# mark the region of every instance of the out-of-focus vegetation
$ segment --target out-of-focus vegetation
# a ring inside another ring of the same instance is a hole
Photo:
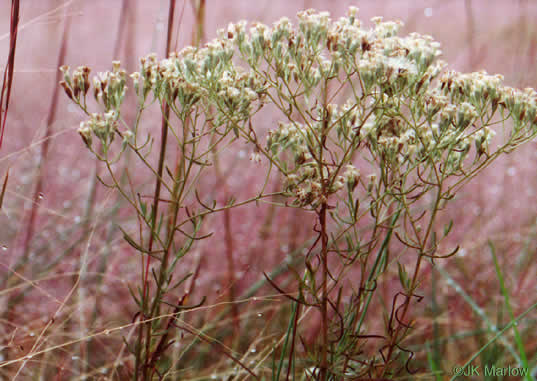
[[[136,105],[143,95],[143,86],[125,91],[119,131],[124,132],[137,125],[136,137],[116,136],[114,144],[126,149],[121,161],[114,162],[116,151],[94,145],[98,138],[112,144],[109,132],[93,135],[92,127],[108,124],[96,119],[79,131],[87,144],[95,148],[92,156],[76,132],[85,115],[62,95],[60,66],[87,64],[95,74],[109,70],[111,61],[120,59],[127,72],[138,71],[138,57],[154,50],[161,59],[187,45],[202,46],[224,27],[229,39],[228,23],[245,19],[269,24],[286,15],[296,24],[295,12],[310,7],[330,11],[335,19],[344,15],[349,5],[359,5],[361,21],[377,15],[404,20],[403,34],[414,31],[429,34],[442,43],[445,59],[457,70],[501,72],[512,87],[535,87],[535,32],[530,19],[536,10],[531,2],[366,2],[228,2],[140,2],[117,1],[21,3],[10,100],[0,157],[1,192],[2,336],[0,375],[5,379],[273,379],[322,379],[329,375],[317,365],[343,366],[354,379],[451,379],[455,367],[479,367],[479,379],[502,379],[485,374],[485,369],[524,368],[536,375],[535,350],[535,229],[533,163],[535,156],[532,142],[490,166],[458,192],[447,208],[438,208],[429,230],[451,234],[435,246],[439,254],[460,246],[454,257],[422,261],[418,278],[408,278],[417,258],[401,245],[413,246],[404,233],[413,223],[396,222],[401,210],[386,202],[385,219],[376,219],[380,232],[368,237],[384,262],[383,271],[372,283],[363,277],[375,273],[374,257],[367,261],[340,251],[336,260],[334,232],[322,222],[332,211],[322,196],[335,194],[340,182],[336,175],[311,200],[305,188],[314,184],[291,176],[289,162],[315,161],[315,148],[284,154],[278,158],[264,152],[266,141],[257,141],[268,130],[281,140],[284,127],[276,127],[282,116],[307,124],[319,102],[301,110],[298,100],[293,110],[267,105],[252,119],[238,117],[224,130],[217,128],[230,114],[217,115],[219,104],[191,116],[166,107],[166,97],[140,113]],[[103,99],[111,84],[120,85],[124,74],[115,66],[116,79],[102,74],[94,85],[82,69],[78,82],[64,85],[78,100],[91,84],[100,88],[106,118],[116,118],[117,98]],[[348,338],[328,329],[327,321],[347,323],[355,308],[357,314],[367,310],[359,329]],[[349,160],[341,164],[342,188],[353,191],[360,176]],[[363,181],[363,192],[376,192],[387,180],[381,174]],[[1,52],[6,63],[13,49],[14,33],[6,29]],[[239,88],[242,80],[259,95],[263,86],[239,76],[226,85]],[[516,138],[509,123],[505,128],[490,126],[502,141]],[[14,20],[15,1],[1,7],[3,20]],[[504,114],[522,122],[531,117],[507,106]],[[208,159],[191,156],[198,137],[208,142],[197,147]],[[249,138],[249,144],[224,139],[224,132]],[[366,222],[353,225],[358,239],[371,227]],[[483,141],[473,149],[485,161],[489,152]],[[416,206],[429,210],[435,194],[424,197]],[[223,90],[229,99],[219,107],[233,107],[233,91]],[[342,294],[322,290],[337,280]],[[149,57],[145,70],[155,70],[158,61]],[[362,243],[350,239],[346,245],[359,251]],[[432,183],[420,173],[411,181]],[[182,188],[186,196],[195,182],[197,191],[181,200]],[[87,110],[97,107],[89,92]],[[396,295],[407,282],[406,297]],[[377,297],[364,308],[368,293]],[[189,172],[188,162],[204,172]],[[357,211],[369,211],[363,200]],[[183,132],[177,132],[167,124],[183,127]],[[281,169],[265,176],[270,166]],[[345,268],[339,275],[326,270]],[[521,379],[512,373],[503,379]],[[203,209],[203,219],[193,217]]]

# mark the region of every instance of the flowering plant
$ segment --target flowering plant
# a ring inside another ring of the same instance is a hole
[[[298,28],[284,17],[271,27],[255,22],[248,31],[246,21],[219,31],[219,37],[200,49],[189,47],[158,62],[154,54],[141,59],[140,71],[130,75],[138,102],[138,116],[134,126],[127,125],[120,117],[128,77],[116,61],[111,72],[99,74],[93,81],[94,97],[103,112],[90,114],[86,101],[89,85],[87,66],[70,73],[65,66],[63,86],[68,96],[88,114],[89,119],[81,123],[79,132],[89,149],[108,165],[115,187],[128,198],[159,249],[124,234],[129,243],[141,252],[159,260],[161,276],[155,276],[156,294],[151,305],[146,288],[136,297],[145,320],[157,318],[176,263],[198,239],[202,221],[206,215],[265,198],[264,187],[256,197],[217,209],[200,200],[196,191],[200,174],[210,163],[209,154],[215,146],[226,139],[242,139],[251,144],[254,160],[267,162],[267,184],[271,171],[276,170],[286,179],[277,194],[288,198],[281,206],[305,209],[315,214],[317,237],[303,260],[304,275],[297,277],[298,291],[289,297],[294,305],[291,321],[297,321],[302,307],[320,312],[321,335],[313,357],[296,360],[294,346],[282,348],[282,361],[272,371],[279,375],[283,368],[298,366],[322,381],[342,377],[388,377],[396,374],[401,356],[407,357],[404,340],[412,326],[408,316],[413,300],[419,300],[420,271],[426,262],[456,254],[439,252],[439,245],[452,228],[450,223],[441,234],[436,231],[437,214],[460,188],[500,155],[535,137],[537,130],[537,93],[532,89],[518,90],[502,85],[502,77],[481,72],[466,74],[445,70],[438,43],[430,37],[416,34],[398,36],[401,23],[374,18],[372,28],[365,28],[357,18],[357,9],[351,7],[347,16],[333,22],[327,13],[310,10],[298,13]],[[141,199],[132,198],[115,179],[111,163],[119,160],[126,149],[132,150],[168,192],[171,200],[166,229],[158,225],[158,196],[149,209]],[[141,143],[140,116],[152,98],[159,104],[182,157],[173,171],[168,170],[169,180],[149,163],[147,142]],[[395,264],[402,290],[394,294],[383,334],[374,336],[380,350],[365,352],[368,311],[378,283],[388,279]],[[136,351],[137,371],[150,368],[160,342],[153,338],[150,327],[146,336],[140,335]],[[265,134],[264,126],[255,119],[265,105],[278,109],[279,123]],[[179,211],[195,193],[199,208],[178,221]],[[342,282],[352,267],[360,274],[345,288]],[[113,150],[114,135],[121,136],[121,148]],[[287,338],[294,341],[298,327],[292,325]],[[180,122],[174,127],[168,115],[170,110]],[[390,257],[390,248],[396,247],[400,254],[395,258]],[[289,351],[289,361],[284,365],[284,352]],[[191,231],[182,229],[187,222],[192,224]],[[496,131],[501,138],[493,141]]]

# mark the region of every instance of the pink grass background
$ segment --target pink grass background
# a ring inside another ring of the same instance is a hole
[[[65,63],[73,67],[88,65],[94,74],[111,68],[111,61],[118,58],[129,72],[138,70],[138,57],[154,51],[162,58],[165,43],[168,1],[127,0],[124,25],[119,25],[122,2],[118,0],[70,1],[22,1],[13,90],[3,145],[0,151],[0,176],[10,173],[4,204],[0,213],[0,266],[3,300],[35,280],[21,303],[16,306],[16,319],[0,322],[0,335],[15,357],[26,354],[45,323],[59,310],[59,317],[46,334],[67,341],[63,336],[76,335],[69,316],[97,311],[97,318],[85,334],[129,322],[136,310],[126,285],[139,283],[140,259],[122,239],[119,230],[111,223],[132,224],[128,207],[101,185],[97,183],[96,200],[91,206],[89,222],[83,219],[97,164],[75,131],[83,114],[61,92],[47,157],[42,162],[41,152],[56,74],[64,21],[70,20]],[[506,84],[516,87],[537,87],[537,32],[534,21],[537,16],[537,3],[529,1],[482,0],[464,1],[320,1],[258,0],[225,1],[207,0],[204,37],[212,40],[217,30],[242,19],[271,23],[283,16],[293,19],[297,11],[309,7],[329,11],[334,18],[342,16],[350,5],[357,5],[364,23],[374,16],[403,20],[405,24],[402,35],[413,31],[431,35],[442,44],[443,58],[452,68],[462,71],[484,70],[505,75]],[[457,257],[445,262],[439,261],[475,300],[484,309],[503,299],[486,242],[494,240],[517,315],[534,302],[537,274],[536,256],[537,144],[530,143],[515,153],[502,158],[468,185],[442,215],[442,220],[454,219],[455,227],[446,250],[460,243],[462,248]],[[311,236],[313,215],[305,213],[286,213],[264,206],[235,209],[231,211],[237,290],[245,290],[260,278],[262,271],[270,271],[307,237]],[[212,219],[203,231],[216,233],[209,241],[200,243],[178,271],[183,274],[202,261],[194,298],[207,295],[211,303],[220,302],[228,287],[222,219],[220,215]],[[236,152],[226,152],[223,164],[226,185],[210,178],[203,180],[216,199],[222,202],[225,188],[239,200],[253,196],[263,180],[259,167],[249,161],[249,147],[245,146]],[[440,279],[444,292],[440,295],[444,318],[455,327],[473,326],[471,309]],[[44,186],[30,247],[30,261],[14,275],[11,271],[23,253],[23,246],[38,172],[43,170]],[[175,41],[179,50],[191,42],[194,19],[191,3],[178,1],[176,10]],[[0,64],[4,66],[9,48],[9,2],[3,1],[0,9]],[[143,121],[143,128],[157,132],[160,127],[158,114]],[[77,284],[82,258],[88,266],[84,278]],[[119,54],[113,55],[120,27],[122,31]],[[117,201],[120,209],[108,216]],[[269,128],[273,120],[268,119],[262,127]],[[417,311],[418,320],[427,313]],[[61,257],[50,270],[45,268]],[[83,298],[78,291],[81,286],[85,291]],[[125,118],[132,120],[133,110]],[[264,294],[275,292],[267,287]],[[146,181],[141,175],[136,181]]]

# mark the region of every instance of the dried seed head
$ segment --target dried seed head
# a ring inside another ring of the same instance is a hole
[[[65,81],[61,81],[60,84],[63,88],[67,96],[72,100],[74,100],[73,95],[73,93],[71,89],[67,84]]]

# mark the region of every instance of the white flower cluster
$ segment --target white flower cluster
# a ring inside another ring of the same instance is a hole
[[[122,103],[127,89],[126,84],[126,74],[125,70],[121,69],[119,61],[113,61],[113,68],[112,72],[97,73],[99,75],[93,78],[94,96],[97,102],[102,102],[107,112],[111,110],[118,110]]]
[[[91,113],[88,121],[81,122],[78,131],[86,145],[91,148],[92,142],[92,136],[95,135],[103,144],[107,145],[112,142],[118,125],[118,114],[114,111],[110,111],[103,114]]]
[[[284,151],[290,149],[294,154],[294,160],[297,165],[301,165],[311,160],[311,155],[308,151],[308,139],[315,139],[314,133],[314,129],[308,127],[299,123],[293,123],[285,124],[280,122],[277,130],[269,131],[269,134],[267,138],[267,149],[275,156]]]
[[[499,75],[491,76],[484,71],[471,73],[461,73],[453,71],[448,71],[440,78],[441,88],[445,94],[449,96],[451,103],[457,103],[468,100],[477,107],[481,107],[483,103],[488,101],[497,103],[501,100],[502,84],[503,76]]]
[[[536,114],[537,110],[537,92],[532,88],[527,88],[523,90],[515,89],[508,87],[504,87],[502,93],[502,99],[503,103],[515,119],[522,123],[530,123],[535,125],[537,122],[537,118]]]
[[[72,78],[69,72],[70,67],[66,65],[59,67],[63,74],[63,79],[60,83],[69,98],[75,101],[81,102],[80,101],[81,94],[84,98],[85,97],[90,87],[89,77],[90,69],[86,66],[82,66],[76,69],[73,73]]]
[[[178,53],[173,53],[169,58],[159,61],[154,53],[140,59],[140,71],[130,74],[136,92],[141,102],[145,102],[150,93],[162,103],[167,103],[180,115],[186,115],[201,99],[203,107],[210,103],[215,106],[217,116],[212,123],[217,126],[225,124],[233,125],[246,120],[254,113],[254,102],[263,100],[263,85],[253,72],[248,73],[232,63],[233,50],[230,41],[224,39],[211,42],[201,49],[187,48]],[[96,101],[104,106],[105,112],[114,111],[119,116],[126,89],[126,72],[121,68],[119,61],[113,61],[113,71],[98,74],[93,80],[94,94]],[[68,67],[61,67],[65,77],[61,84],[69,97],[83,107],[79,94],[85,95],[89,89],[88,68],[82,67],[76,70],[71,77]],[[88,143],[88,131],[95,129],[88,126],[100,124],[93,116],[81,129],[81,134]],[[101,120],[108,120],[103,115]]]
[[[313,162],[309,162],[301,166],[298,172],[288,174],[286,178],[286,191],[291,193],[295,198],[295,205],[302,206],[310,206],[314,208],[318,207],[321,203],[326,201],[326,197],[339,191],[346,186],[349,192],[352,192],[358,184],[360,179],[360,172],[351,164],[347,164],[343,175],[331,176],[331,173],[324,166],[322,176],[317,166]]]
[[[360,173],[352,164],[347,164],[342,176],[336,173],[335,169],[330,169],[326,166],[318,166],[319,143],[319,138],[322,133],[323,123],[318,121],[308,125],[296,122],[286,123],[279,123],[278,129],[269,132],[267,139],[267,151],[271,152],[274,159],[280,160],[281,153],[288,151],[293,154],[293,163],[288,169],[285,160],[281,162],[287,170],[286,177],[286,190],[296,197],[296,205],[305,206],[310,205],[314,207],[318,206],[328,195],[333,194],[346,187],[351,193],[359,183]],[[336,104],[328,104],[327,109],[327,115],[323,116],[332,124],[347,129],[353,117],[353,110],[343,109],[339,112]],[[322,108],[318,107],[316,111],[319,118],[324,114]]]
[[[119,111],[127,90],[126,83],[126,72],[120,68],[120,61],[113,61],[113,70],[110,72],[99,73],[93,79],[94,94],[95,100],[103,105],[105,113],[91,113],[89,120],[81,122],[78,132],[87,146],[91,148],[93,134],[106,146],[112,142],[118,125]],[[60,68],[64,75],[64,80],[60,82],[69,98],[85,109],[86,105],[85,97],[90,88],[89,75],[90,69],[83,65],[70,73],[70,68],[65,65]]]
[[[274,131],[270,131],[267,140],[267,150],[271,152],[277,160],[281,152],[288,150],[293,153],[294,168],[288,168],[286,190],[296,196],[297,205],[304,206],[312,204],[317,205],[323,193],[322,182],[329,184],[328,172],[326,171],[321,175],[320,171],[308,149],[311,144],[310,139],[316,139],[315,128],[298,123],[279,123],[279,128]],[[326,192],[334,193],[342,187],[342,179],[338,178],[338,182],[332,185]]]
[[[110,144],[113,140],[118,125],[119,111],[127,90],[126,83],[126,72],[120,68],[120,61],[113,61],[113,70],[110,72],[99,73],[93,79],[94,94],[95,100],[103,105],[105,111],[102,113],[91,113],[88,121],[81,122],[78,132],[87,146],[91,148],[93,134],[106,146]],[[69,66],[65,65],[59,69],[63,72],[64,78],[60,83],[69,98],[75,102],[85,110],[86,108],[86,96],[90,88],[89,76],[90,70],[87,66],[82,66],[74,70],[71,75]]]
[[[189,46],[178,53],[171,54],[170,58],[158,62],[154,54],[141,59],[141,72],[131,74],[137,94],[145,99],[151,90],[161,102],[166,102],[176,109],[179,114],[189,112],[201,99],[205,105],[210,103],[215,105],[218,117],[214,124],[235,123],[248,119],[254,111],[254,102],[262,99],[263,86],[255,75],[235,66],[232,61],[233,51],[231,43],[226,39],[211,41],[203,49],[195,49]]]
[[[521,124],[526,124],[535,125],[537,121],[536,119],[537,107],[537,92],[531,88],[527,88],[523,90],[516,89],[502,85],[503,76],[499,75],[490,76],[485,71],[467,74],[464,74],[450,71],[441,77],[441,88],[446,95],[448,95],[452,103],[468,102],[473,105],[476,109],[481,110],[490,105],[493,113],[500,106],[509,112],[513,119]]]
[[[316,201],[351,183],[338,173],[352,162],[352,153],[359,147],[367,148],[371,154],[370,161],[392,168],[413,168],[421,163],[444,160],[443,170],[448,175],[465,173],[462,167],[473,145],[477,158],[487,157],[493,131],[488,128],[498,108],[515,122],[512,144],[517,144],[537,132],[537,94],[533,89],[519,90],[503,86],[501,76],[491,76],[484,72],[465,74],[449,71],[440,76],[446,64],[436,59],[441,53],[439,44],[430,37],[412,33],[407,36],[398,36],[401,23],[374,18],[372,27],[366,29],[357,18],[358,8],[351,7],[346,17],[332,22],[328,13],[309,10],[298,13],[298,27],[283,17],[271,27],[258,23],[248,24],[242,21],[218,32],[219,37],[199,49],[188,47],[159,62],[154,54],[141,58],[141,71],[131,74],[136,94],[144,102],[151,93],[161,103],[167,103],[178,116],[183,117],[197,107],[210,114],[212,125],[232,128],[236,135],[266,99],[274,99],[288,120],[269,133],[267,152],[289,178],[288,189],[293,189],[301,205],[315,205]],[[95,99],[104,104],[106,112],[115,111],[116,118],[125,92],[125,73],[115,61],[112,72],[100,73],[94,80]],[[87,94],[89,68],[81,67],[71,77],[65,67],[63,84],[68,96],[80,104],[80,96]],[[348,101],[341,106],[330,104],[320,96],[331,80],[336,81],[340,94],[347,93]],[[89,131],[102,130],[96,126],[102,122],[94,118],[80,129],[87,143]],[[298,123],[292,110],[305,104]],[[331,163],[319,153],[329,151]],[[287,150],[291,155],[280,155]],[[252,137],[247,130],[243,135]]]
[[[274,68],[274,77],[267,75],[269,79],[278,85],[278,93],[289,99],[293,97],[293,85],[304,88],[306,104],[310,103],[308,97],[323,79],[328,80],[345,74],[349,80],[358,80],[362,86],[362,95],[375,94],[382,99],[415,95],[427,91],[433,79],[439,74],[443,67],[441,62],[433,65],[435,58],[440,55],[439,44],[430,37],[413,34],[406,37],[397,36],[401,22],[383,22],[381,18],[373,18],[374,27],[370,29],[363,28],[357,17],[357,8],[351,8],[347,16],[335,22],[331,21],[328,13],[310,10],[298,13],[298,30],[285,18],[275,23],[273,29],[255,23],[248,36],[246,32],[246,23],[230,24],[227,30],[227,39],[235,43],[245,62],[255,69],[261,65],[260,60],[264,59],[267,65]],[[389,156],[401,161],[420,150],[420,139],[410,125],[400,118],[391,117],[377,112],[365,121],[363,108],[355,105],[361,101],[354,96],[338,113],[331,113],[330,126],[335,126],[338,136],[351,142],[357,131],[362,130],[359,136],[363,139],[366,135],[378,149],[389,152]],[[310,138],[308,134],[321,134],[319,127],[320,123],[311,121],[306,129],[301,129],[305,138],[300,144],[279,145],[278,150],[290,149],[295,159],[303,156],[305,152],[316,151],[315,145],[319,143],[319,138]],[[432,133],[427,130],[424,143],[428,147],[432,141]],[[281,135],[279,131],[269,138],[272,142]]]

